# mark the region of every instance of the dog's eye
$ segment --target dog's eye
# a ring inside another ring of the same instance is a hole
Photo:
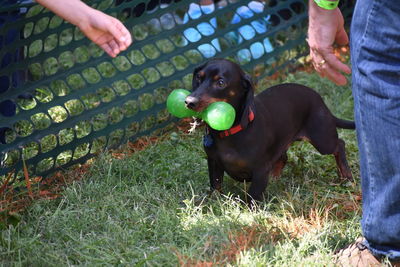
[[[217,82],[218,87],[222,88],[226,87],[224,86],[226,85],[224,80],[223,79],[219,79]]]
[[[196,81],[200,82],[202,77],[201,77],[200,73],[197,73],[195,77]]]

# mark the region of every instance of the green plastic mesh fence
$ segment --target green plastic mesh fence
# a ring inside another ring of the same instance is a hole
[[[301,0],[268,1],[220,0],[211,5],[203,5],[197,1],[159,0],[95,0],[87,2],[92,6],[120,19],[131,32],[134,41],[130,48],[113,59],[82,35],[78,29],[42,7],[28,0],[0,0],[0,156],[1,162],[0,179],[13,172],[14,181],[23,176],[22,167],[25,162],[30,174],[45,176],[57,170],[85,161],[104,149],[116,147],[129,140],[134,140],[140,136],[155,133],[171,124],[175,120],[166,112],[165,101],[171,90],[178,88],[190,88],[192,71],[194,67],[212,57],[223,57],[233,59],[255,76],[262,78],[308,52],[304,45],[307,14],[305,1]]]

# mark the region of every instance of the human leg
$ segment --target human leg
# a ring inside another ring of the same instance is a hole
[[[360,156],[361,176],[361,182],[363,197],[363,211],[361,225],[366,240],[364,245],[377,257],[387,257],[394,260],[400,260],[400,81],[400,10],[400,3],[387,0],[358,0],[354,14],[351,31],[351,52],[353,71],[352,81],[355,110],[355,117]]]

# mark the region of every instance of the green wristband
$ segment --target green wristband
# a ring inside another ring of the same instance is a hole
[[[331,10],[335,9],[338,6],[339,0],[332,1],[326,0],[314,0],[315,3],[320,7],[324,9]]]

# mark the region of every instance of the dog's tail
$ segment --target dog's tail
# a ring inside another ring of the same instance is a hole
[[[356,128],[355,123],[354,121],[345,120],[337,118],[335,118],[336,120],[336,127],[346,129],[354,129]]]

